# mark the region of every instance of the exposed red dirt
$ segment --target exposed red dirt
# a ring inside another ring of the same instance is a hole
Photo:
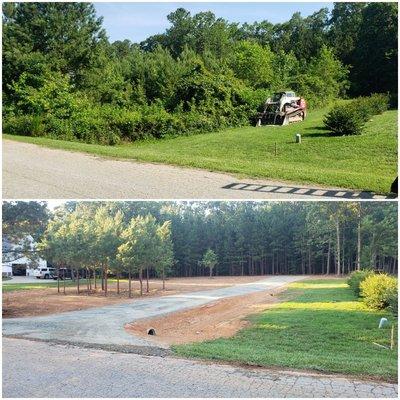
[[[42,315],[71,311],[120,303],[131,301],[128,297],[128,281],[120,281],[120,294],[117,294],[117,284],[113,282],[108,284],[108,296],[104,297],[104,292],[98,289],[97,292],[93,290],[88,296],[85,282],[81,281],[81,293],[78,295],[76,287],[66,287],[66,295],[63,294],[63,288],[61,283],[61,293],[57,293],[57,288],[49,288],[26,290],[19,290],[3,293],[3,318],[9,318]],[[161,296],[186,292],[191,292],[225,287],[240,283],[246,283],[259,280],[265,277],[255,276],[248,277],[214,277],[211,279],[207,277],[185,278],[172,278],[166,281],[166,291],[162,290],[162,281],[156,280],[151,280],[149,293],[146,293],[146,283],[144,280],[144,290],[143,297],[154,296]],[[133,298],[140,299],[139,282],[132,281]]]
[[[239,330],[248,325],[249,321],[245,319],[248,315],[256,313],[272,306],[280,301],[276,295],[286,289],[283,287],[275,289],[243,296],[239,296],[220,300],[195,308],[170,314],[160,318],[154,318],[142,320],[126,325],[125,328],[127,332],[135,335],[142,336],[160,343],[170,345],[197,342],[225,337],[229,337],[235,334]],[[147,332],[149,328],[154,328],[156,332],[156,336],[148,336]]]

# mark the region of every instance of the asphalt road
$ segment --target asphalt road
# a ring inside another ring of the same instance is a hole
[[[44,398],[107,398],[122,397],[126,398],[179,397],[195,397],[199,398],[222,397],[283,397],[294,398],[317,397],[355,397],[397,398],[397,386],[393,384],[372,382],[332,376],[322,376],[282,371],[270,371],[263,369],[242,368],[173,358],[152,357],[57,345],[26,340],[3,338],[3,364],[2,395],[6,398]]]
[[[102,345],[133,346],[161,346],[149,340],[145,340],[127,333],[124,329],[124,325],[139,319],[163,315],[168,313],[196,307],[223,298],[244,295],[261,291],[268,291],[298,280],[304,279],[304,276],[273,276],[259,281],[222,288],[204,291],[200,291],[140,300],[136,300],[126,303],[48,315],[44,316],[3,319],[3,335],[16,335],[20,337],[34,338],[45,340],[62,341],[70,343],[85,343]]]
[[[86,154],[46,148],[40,146],[3,139],[3,199],[87,199],[216,199],[315,199],[334,198],[338,199],[375,198],[383,198],[366,192],[358,192],[337,188],[328,189],[322,187],[292,184],[268,180],[240,179],[228,174],[211,172],[204,170],[185,168],[166,165],[102,158]]]

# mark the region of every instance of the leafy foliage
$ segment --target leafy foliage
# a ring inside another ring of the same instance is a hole
[[[333,107],[324,118],[324,123],[325,127],[329,130],[332,135],[336,135],[340,136],[345,135],[359,135],[362,133],[362,129],[364,125],[364,122],[360,113],[358,109],[351,104],[340,104]]]
[[[359,270],[361,271],[356,271],[352,272],[347,280],[347,283],[357,297],[360,295],[360,285],[365,279],[373,274],[373,272],[369,270]]]
[[[374,115],[380,114],[387,110],[389,105],[389,96],[386,94],[373,94],[368,97],[360,97],[346,104],[338,104],[333,107],[324,118],[325,127],[330,130],[331,134],[336,135],[357,135],[361,134],[365,123]]]
[[[373,274],[365,279],[360,285],[361,293],[363,300],[367,306],[376,309],[386,309],[390,304],[393,308],[394,304],[393,296],[397,295],[398,287],[398,282],[396,278],[385,274]]]
[[[354,96],[386,91],[394,98],[397,88],[397,5],[393,3],[365,4],[335,4],[331,14],[324,8],[305,18],[296,12],[288,22],[274,25],[267,21],[238,25],[216,17],[212,12],[200,12],[194,15],[181,7],[167,16],[171,25],[165,32],[151,37],[139,44],[127,40],[110,43],[92,4],[86,3],[34,3],[6,3],[3,8],[3,132],[19,135],[42,136],[102,144],[116,144],[123,140],[135,140],[151,137],[160,138],[169,135],[183,135],[217,130],[224,127],[245,125],[253,122],[254,116],[270,94],[277,90],[291,89],[306,98],[310,108],[326,105],[349,92]],[[349,111],[337,110],[334,117],[339,125],[338,132],[360,133],[362,123]]]

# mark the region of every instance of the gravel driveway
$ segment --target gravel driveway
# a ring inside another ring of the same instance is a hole
[[[240,179],[228,174],[211,172],[203,170],[177,167],[163,164],[157,164],[102,158],[80,153],[51,149],[35,145],[8,140],[3,140],[3,199],[47,198],[60,199],[70,198],[133,199],[257,199],[315,199],[331,198],[342,199],[371,198],[378,199],[383,197],[367,193],[335,188],[329,189],[317,186],[290,184],[283,182],[268,180]]]
[[[372,382],[334,376],[322,376],[284,371],[269,371],[265,369],[242,368],[173,358],[149,357],[133,354],[126,354],[79,348],[71,346],[63,346],[25,340],[3,338],[3,397],[58,397],[77,398],[122,397],[128,398],[175,397],[286,397],[293,398],[316,397],[354,397],[397,398],[397,386],[393,384]]]
[[[259,281],[243,284],[239,284],[229,287],[189,293],[137,300],[126,303],[55,314],[45,316],[3,319],[3,335],[13,335],[46,340],[52,340],[73,343],[83,343],[107,345],[155,346],[153,342],[139,338],[127,333],[124,329],[124,325],[139,319],[148,318],[202,305],[219,299],[270,290],[304,278],[304,276],[274,276]]]

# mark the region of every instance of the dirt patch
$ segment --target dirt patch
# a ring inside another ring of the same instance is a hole
[[[250,295],[240,296],[224,299],[203,305],[203,306],[170,314],[159,318],[152,318],[138,321],[126,325],[125,328],[128,333],[138,336],[145,337],[155,342],[170,345],[197,342],[232,336],[239,330],[251,323],[245,319],[248,315],[259,312],[272,306],[282,300],[282,299],[276,295],[285,290],[285,287],[275,289],[256,293]],[[156,331],[156,336],[149,336],[147,333],[151,327]]]
[[[124,280],[120,282],[120,294],[117,293],[117,283],[109,283],[108,290],[108,295],[106,298],[100,289],[92,290],[88,295],[85,282],[81,281],[80,294],[77,294],[76,287],[66,287],[66,295],[63,294],[63,289],[61,284],[61,293],[57,293],[57,288],[50,288],[23,290],[19,290],[7,292],[3,292],[3,318],[9,318],[45,315],[62,312],[79,310],[89,308],[122,303],[132,301],[128,296],[128,282]],[[144,281],[144,292],[143,297],[140,296],[139,286],[139,282],[135,281],[132,282],[133,295],[134,299],[153,296],[162,296],[181,293],[220,288],[242,283],[247,283],[256,281],[265,278],[260,276],[254,276],[250,277],[215,277],[211,279],[206,277],[186,278],[173,278],[166,281],[166,290],[162,290],[162,281],[152,279],[149,283],[150,290],[146,294],[146,284]]]

